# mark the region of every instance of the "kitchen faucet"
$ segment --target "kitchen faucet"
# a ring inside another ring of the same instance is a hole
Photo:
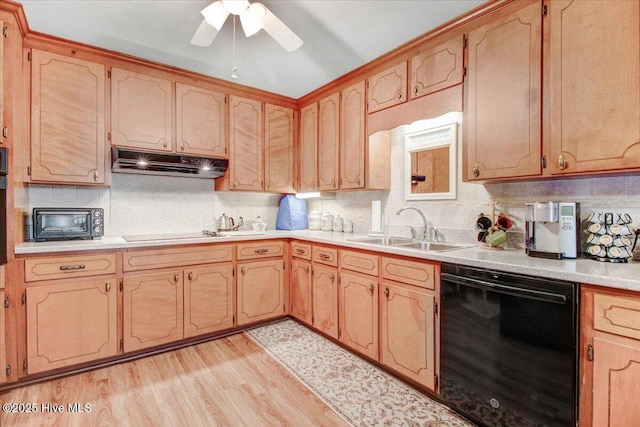
[[[428,238],[428,232],[427,221],[425,216],[422,212],[422,211],[414,207],[401,207],[396,213],[398,216],[402,212],[406,210],[413,210],[420,214],[421,218],[422,218],[424,226],[423,236],[422,240],[427,242]],[[434,227],[433,227],[436,238],[435,240],[438,241],[439,239],[439,234],[438,230]],[[415,235],[412,227],[412,237],[416,236]]]

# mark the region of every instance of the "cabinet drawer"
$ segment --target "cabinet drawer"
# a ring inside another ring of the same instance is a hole
[[[333,248],[323,247],[317,246],[313,246],[312,253],[312,261],[323,264],[332,266],[337,267],[338,263],[338,250]]]
[[[292,242],[291,246],[292,250],[292,256],[298,258],[309,260],[311,260],[311,245],[299,242]]]
[[[426,262],[419,262],[406,259],[382,257],[382,276],[385,279],[401,282],[429,289],[435,289],[435,275],[436,265]]]
[[[172,248],[173,249],[160,249],[129,252],[125,252],[123,256],[123,271],[127,272],[132,271],[161,268],[199,264],[203,264],[228,261],[232,261],[233,250],[230,244],[224,245]]]
[[[263,241],[261,242],[237,244],[237,260],[244,260],[269,257],[283,256],[284,252],[284,243],[281,241]]]
[[[29,259],[25,260],[25,281],[29,282],[33,281],[57,279],[73,277],[79,277],[108,274],[115,274],[116,270],[116,258],[115,254],[104,254],[102,255],[90,255],[68,256],[33,259]]]
[[[640,340],[640,299],[636,299],[612,296],[601,294],[594,294],[594,328],[597,330],[611,333]]]
[[[378,276],[379,268],[379,259],[376,255],[357,252],[344,250],[340,250],[340,264],[342,269],[354,271],[374,276]]]

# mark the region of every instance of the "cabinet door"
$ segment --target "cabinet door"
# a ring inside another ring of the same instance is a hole
[[[0,369],[0,384],[4,383],[7,379],[6,374],[6,355],[5,334],[6,336],[5,325],[4,290],[0,290]],[[0,41],[0,51],[2,46]],[[2,23],[0,20],[0,24]],[[4,274],[4,270],[2,273]]]
[[[227,158],[227,149],[226,126],[227,121],[226,106],[226,94],[202,88],[184,84],[176,83],[176,130],[177,152],[187,154]]]
[[[411,98],[413,99],[459,84],[463,82],[463,59],[464,41],[462,35],[446,42],[431,48],[415,56],[411,60]]]
[[[594,360],[593,365],[593,426],[615,426],[636,427],[640,418],[640,405],[637,404],[638,389],[638,380],[640,376],[640,342],[631,340],[617,340],[615,336],[609,337],[603,333],[600,337],[596,336],[593,341]]]
[[[414,287],[396,284],[383,283],[380,289],[380,360],[383,364],[413,380],[434,390],[435,360],[435,339],[434,296]]]
[[[64,367],[116,355],[118,351],[117,320],[117,280],[111,279],[50,285],[27,288],[27,358],[28,374]]]
[[[234,284],[233,265],[229,263],[210,266],[190,268],[185,270],[184,291],[184,334],[185,338],[214,332],[234,327]]]
[[[405,61],[387,70],[381,72],[369,78],[368,85],[368,113],[371,113],[406,102],[407,98],[407,62]]]
[[[469,101],[466,106],[467,140],[467,150],[466,175],[470,180],[539,175],[541,171],[541,22],[540,4],[537,2],[471,31],[468,37],[469,50],[468,79]]]
[[[105,74],[104,65],[55,54],[34,50],[32,52],[31,97],[31,181],[39,181],[78,184],[105,184],[105,140],[104,123],[105,101]]]
[[[378,360],[378,285],[375,279],[368,277],[343,272],[340,279],[339,294],[339,340],[343,343],[357,351],[374,359]]]
[[[338,338],[338,300],[337,269],[328,267],[313,265],[312,288],[312,299],[313,327],[336,339]]]
[[[116,68],[112,68],[111,73],[111,145],[136,148],[156,151],[173,151],[172,140],[172,82],[167,80]]]
[[[554,1],[548,2],[549,40],[549,110],[550,130],[549,168],[552,174],[591,172],[640,168],[640,58],[640,3],[636,1]]]
[[[342,91],[340,110],[340,189],[353,189],[364,188],[365,184],[365,114],[365,82],[362,81]]]
[[[230,96],[229,124],[230,128],[230,146],[229,169],[230,189],[235,190],[248,190],[259,191],[263,189],[263,121],[262,106],[261,102],[235,96]]]
[[[178,340],[183,338],[183,276],[181,270],[132,276],[125,276],[124,281],[123,307],[124,341],[124,351],[128,352],[167,343]]]
[[[285,310],[284,293],[284,268],[282,259],[262,261],[238,264],[239,273],[237,283],[237,304],[238,326],[277,317],[284,315]]]
[[[290,296],[291,300],[291,315],[308,324],[312,325],[312,309],[311,305],[312,299],[311,270],[311,263],[307,261],[303,261],[298,259],[292,259],[291,284],[291,292]]]
[[[339,156],[340,126],[339,128],[340,114],[340,93],[336,93],[319,101],[318,150],[318,165],[317,163],[318,187],[318,191],[330,191],[338,189]]]
[[[299,188],[300,192],[311,191],[317,190],[317,158],[318,151],[317,147],[318,143],[318,104],[314,103],[302,109],[300,119],[301,123],[300,136],[300,144],[299,169],[300,183]]]
[[[265,103],[265,190],[273,192],[290,193],[294,191],[294,155],[293,146],[294,124],[293,110],[288,108],[281,107]]]

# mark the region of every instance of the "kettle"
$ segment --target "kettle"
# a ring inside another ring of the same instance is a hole
[[[233,229],[235,224],[234,220],[232,217],[228,217],[223,213],[219,219],[218,220],[218,230],[221,231],[229,231]]]

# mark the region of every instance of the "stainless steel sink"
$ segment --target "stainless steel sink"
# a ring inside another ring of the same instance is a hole
[[[422,241],[418,242],[399,243],[392,246],[411,248],[430,251],[445,251],[459,249],[468,248],[476,246],[475,244],[463,243],[431,242]]]
[[[408,244],[413,242],[413,240],[409,238],[403,237],[387,236],[382,237],[373,237],[354,239],[348,239],[349,241],[361,243],[366,243],[382,245],[390,246],[395,245]]]

